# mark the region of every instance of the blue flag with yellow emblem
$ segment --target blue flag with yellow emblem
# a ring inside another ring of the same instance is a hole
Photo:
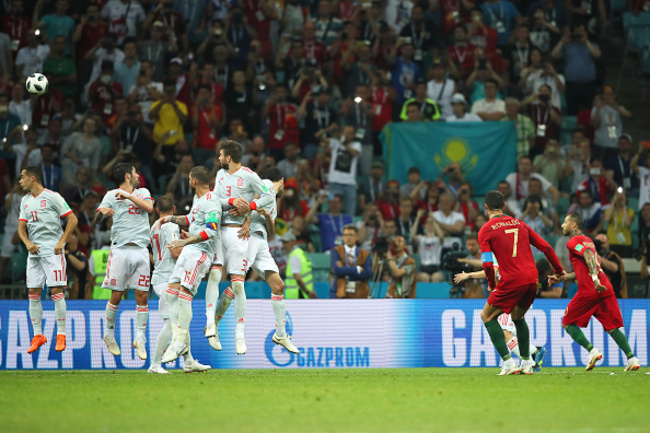
[[[495,190],[499,181],[503,179],[516,168],[516,131],[514,122],[434,122],[430,123],[418,122],[388,124],[380,135],[384,150],[388,178],[396,180],[402,184],[408,182],[408,171],[410,167],[418,167],[421,173],[421,180],[436,180],[447,165],[457,161],[461,166],[466,180],[470,182],[474,190],[474,194],[483,194],[490,190]]]

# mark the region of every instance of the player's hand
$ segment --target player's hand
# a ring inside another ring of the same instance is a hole
[[[171,250],[175,248],[181,248],[188,244],[186,239],[180,239],[175,241],[170,242],[167,246],[167,248]]]
[[[469,274],[465,272],[461,272],[454,275],[454,282],[458,284],[465,280],[469,278]]]
[[[247,214],[251,210],[250,205],[248,202],[240,198],[236,198],[233,202],[233,208],[229,212],[230,215],[237,216],[243,216]]]
[[[126,200],[131,198],[133,196],[125,191],[119,190],[115,193],[116,200]]]
[[[257,213],[261,215],[267,217],[265,216],[269,216],[268,212],[264,209],[256,209]]]
[[[34,254],[39,254],[40,252],[40,247],[39,247],[34,244],[30,242],[27,246],[29,253]]]
[[[180,238],[182,239],[186,239],[190,237],[189,232],[184,230],[182,230],[180,234]]]
[[[104,216],[109,217],[113,216],[115,212],[113,209],[107,208],[99,208],[99,210],[98,211],[102,213]]]
[[[54,254],[57,255],[61,254],[63,251],[65,247],[65,243],[60,241],[55,245],[54,252]]]
[[[158,224],[159,229],[162,225],[163,224],[171,222],[172,216],[169,215],[161,217],[157,222]]]
[[[601,281],[595,281],[594,284],[595,288],[597,292],[604,292],[608,289],[599,282]]]
[[[238,231],[238,238],[241,239],[248,239],[250,236],[250,229],[249,225],[244,224]]]

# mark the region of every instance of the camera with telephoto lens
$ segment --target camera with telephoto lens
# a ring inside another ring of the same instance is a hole
[[[441,261],[442,269],[454,274],[469,270],[469,266],[465,263],[457,261],[460,258],[466,258],[467,252],[461,251],[458,244],[454,244],[451,249],[444,253]]]
[[[374,254],[381,258],[385,258],[387,253],[389,250],[390,243],[388,239],[384,237],[378,237],[374,245],[372,250]]]

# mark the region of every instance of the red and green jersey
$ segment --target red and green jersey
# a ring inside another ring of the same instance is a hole
[[[588,237],[584,235],[578,235],[573,237],[568,241],[567,246],[570,256],[570,260],[575,273],[578,284],[578,294],[582,296],[608,296],[614,294],[611,283],[600,266],[600,261],[593,241]],[[608,289],[604,292],[597,292],[590,274],[589,268],[584,257],[585,251],[591,251],[597,259],[599,272],[598,277],[602,285]]]

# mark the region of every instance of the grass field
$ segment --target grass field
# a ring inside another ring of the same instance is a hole
[[[218,370],[200,374],[149,375],[142,371],[0,371],[0,431],[7,433],[34,432],[238,432],[489,432],[643,432],[650,431],[650,377],[643,368],[639,372],[624,374],[621,368],[612,369],[602,368],[586,374],[582,369],[548,368],[532,376],[497,377],[497,369],[431,369],[315,370]]]

